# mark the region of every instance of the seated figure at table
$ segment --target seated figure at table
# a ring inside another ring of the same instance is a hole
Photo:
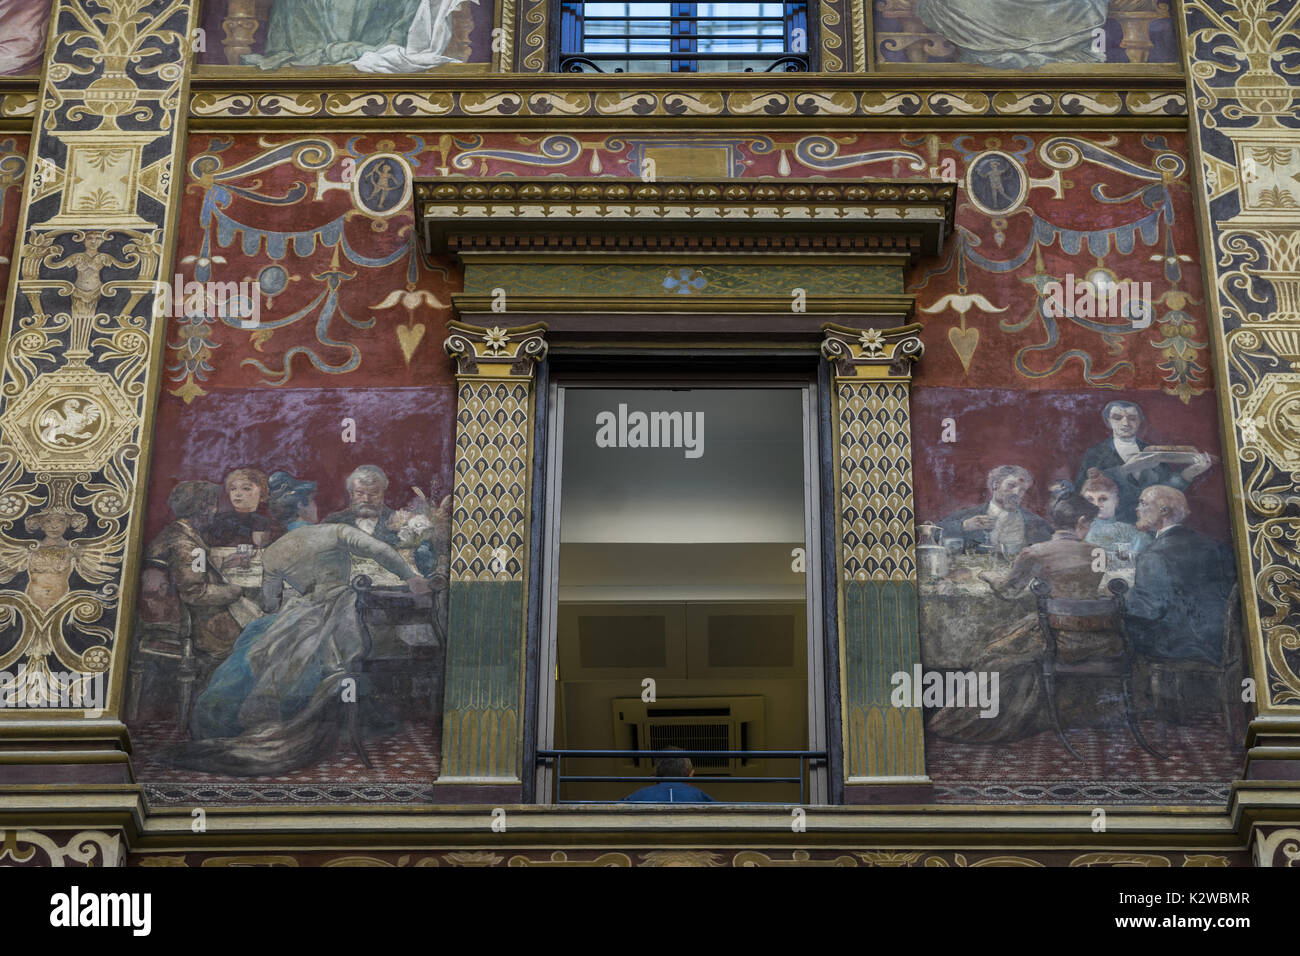
[[[393,547],[397,547],[399,543],[396,513],[385,504],[385,497],[389,482],[383,470],[372,464],[363,464],[350,473],[344,482],[351,503],[347,509],[332,513],[323,519],[326,524],[339,523],[352,526]]]
[[[1134,584],[1125,597],[1126,624],[1137,651],[1159,659],[1191,659],[1217,663],[1221,657],[1228,597],[1235,579],[1235,565],[1229,550],[1222,544],[1184,525],[1190,509],[1182,492],[1171,487],[1156,485],[1142,491],[1138,506],[1138,529],[1154,534],[1154,541],[1137,557]]]
[[[263,472],[255,468],[241,467],[233,470],[225,476],[224,487],[232,510],[218,513],[209,527],[207,537],[211,547],[229,547],[243,545],[263,547],[271,542],[271,520],[258,509],[268,498],[268,479]]]
[[[1003,742],[1016,740],[1051,728],[1051,718],[1041,676],[1041,661],[1048,648],[1035,609],[991,633],[987,649],[974,664],[974,670],[999,673],[998,711],[995,716],[981,717],[979,708],[946,708],[932,713],[928,727],[937,736],[972,742]],[[1035,578],[1050,584],[1053,597],[1069,599],[1098,599],[1103,572],[1097,570],[1092,545],[1085,540],[1099,509],[1067,486],[1058,491],[1049,509],[1053,531],[1050,540],[1030,545],[1021,551],[1005,576],[985,571],[979,576],[1002,596],[1010,598],[1023,591]],[[1058,660],[1074,663],[1094,658],[1115,657],[1123,652],[1122,636],[1114,629],[1084,632],[1058,631]]]
[[[988,546],[996,550],[1004,550],[1009,555],[1018,554],[1025,546],[1049,540],[1052,533],[1051,526],[1040,516],[1022,507],[1024,497],[1033,484],[1033,478],[1025,468],[1013,465],[999,465],[987,474],[988,501],[983,504],[959,510],[943,518],[940,523],[944,539],[962,537],[965,550],[972,551],[981,546]]]
[[[1151,535],[1138,529],[1134,524],[1117,520],[1115,514],[1120,492],[1115,482],[1095,468],[1090,468],[1080,491],[1084,497],[1098,507],[1099,513],[1086,538],[1087,542],[1101,547],[1109,552],[1124,552],[1128,555],[1136,555],[1151,543]]]
[[[1135,523],[1138,497],[1144,488],[1159,484],[1182,490],[1187,488],[1195,478],[1209,469],[1211,462],[1207,454],[1199,453],[1193,462],[1179,471],[1164,463],[1155,464],[1148,468],[1126,474],[1122,473],[1123,466],[1141,454],[1149,445],[1137,436],[1145,421],[1140,406],[1128,401],[1112,401],[1103,408],[1103,419],[1112,432],[1111,437],[1089,448],[1080,467],[1076,484],[1080,486],[1086,481],[1090,470],[1095,468],[1116,483],[1119,495],[1115,516],[1118,521]]]
[[[192,730],[224,736],[179,744],[163,753],[170,762],[202,770],[249,775],[276,774],[319,761],[336,747],[344,719],[343,679],[357,679],[366,643],[349,579],[352,555],[368,558],[406,582],[412,594],[429,593],[429,584],[393,548],[348,524],[315,524],[315,485],[277,474],[276,511],[294,527],[263,553],[263,604],[272,619],[250,637],[226,670],[215,675],[198,702]]]
[[[229,610],[242,596],[242,589],[226,581],[211,560],[197,562],[196,553],[207,555],[209,545],[205,532],[219,505],[221,486],[205,481],[184,481],[177,484],[168,497],[168,504],[174,518],[148,545],[142,570],[142,607],[157,609],[168,616],[175,615],[173,623],[178,625],[182,608],[188,615],[191,636],[198,659],[198,675],[201,680],[229,654],[240,632],[240,627]]]

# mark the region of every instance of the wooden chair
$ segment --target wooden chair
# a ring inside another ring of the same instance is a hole
[[[194,653],[189,612],[182,602],[166,600],[173,593],[168,572],[163,568],[147,567],[142,571],[141,605],[145,607],[170,605],[173,609],[170,619],[150,621],[137,617],[130,667],[131,684],[127,707],[127,721],[133,723],[137,720],[144,681],[152,663],[154,670],[173,671],[180,690],[178,721],[182,729],[188,727],[198,666]]]
[[[1136,654],[1124,626],[1122,597],[1129,587],[1122,579],[1113,579],[1107,587],[1113,597],[1093,599],[1068,599],[1051,597],[1051,583],[1037,578],[1029,585],[1036,598],[1039,623],[1048,648],[1042,660],[1041,671],[1052,720],[1058,737],[1068,753],[1076,759],[1083,759],[1069,743],[1061,721],[1057,693],[1057,682],[1060,678],[1121,681],[1126,720],[1130,732],[1143,750],[1163,760],[1168,758],[1151,747],[1143,736],[1135,716],[1132,695],[1133,670]],[[1123,643],[1122,656],[1076,662],[1063,662],[1058,657],[1058,630],[1090,632],[1114,631],[1120,635]]]
[[[1196,660],[1174,660],[1143,656],[1139,661],[1147,669],[1153,705],[1158,713],[1161,709],[1161,701],[1167,697],[1161,692],[1168,685],[1181,689],[1183,678],[1190,676],[1208,677],[1217,688],[1218,708],[1230,747],[1241,744],[1244,736],[1237,728],[1241,709],[1240,693],[1243,674],[1242,648],[1243,644],[1240,587],[1235,582],[1228,597],[1224,615],[1222,640],[1219,661],[1215,663]],[[1173,708],[1175,719],[1181,722],[1186,716],[1183,694],[1177,693],[1171,696],[1176,703]]]
[[[365,645],[355,679],[363,674],[402,671],[412,678],[413,684],[428,682],[434,717],[441,715],[444,668],[438,666],[437,647],[412,648],[411,658],[402,661],[370,660],[373,643],[372,626],[419,624],[433,627],[435,635],[442,635],[437,620],[441,608],[437,599],[445,591],[436,578],[433,592],[425,594],[414,594],[404,587],[376,587],[367,575],[358,575],[351,583],[356,596],[356,608]],[[347,735],[365,767],[372,768],[360,731],[359,707],[351,704],[347,710]]]

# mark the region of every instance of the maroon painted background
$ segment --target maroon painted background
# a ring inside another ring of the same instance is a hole
[[[171,520],[166,504],[167,495],[180,480],[206,480],[219,483],[232,467],[254,466],[268,474],[278,469],[318,483],[317,505],[321,517],[349,505],[343,480],[357,465],[377,463],[389,476],[388,505],[396,509],[413,498],[412,485],[436,500],[450,492],[455,394],[451,387],[417,388],[290,389],[277,391],[223,390],[186,406],[178,401],[161,402],[150,481],[150,507],[147,514],[146,541]],[[344,417],[356,421],[355,443],[342,442]]]

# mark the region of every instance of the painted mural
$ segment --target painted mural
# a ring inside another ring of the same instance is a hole
[[[1242,642],[1233,629],[1226,503],[1183,139],[1175,134],[863,134],[701,137],[496,134],[194,137],[190,141],[176,287],[154,450],[137,641],[188,634],[194,651],[184,667],[160,657],[141,670],[131,723],[140,771],[156,801],[341,800],[422,800],[439,769],[438,683],[446,640],[447,519],[456,408],[451,366],[441,347],[460,275],[450,262],[424,257],[413,234],[412,179],[472,175],[632,176],[651,157],[663,168],[732,177],[948,177],[961,182],[955,234],[940,258],[919,261],[908,273],[927,347],[912,389],[916,515],[935,557],[921,576],[921,657],[924,671],[998,672],[1002,699],[996,718],[942,707],[927,709],[927,769],[945,802],[1015,801],[1220,802],[1237,768],[1231,688]],[[1053,637],[1061,673],[1049,691],[1033,581],[1049,584],[1056,600],[1110,601],[1112,580],[1124,585],[1120,604],[1094,608]],[[405,618],[358,608],[349,582],[361,568]],[[1067,676],[1068,665],[1127,658],[1135,662],[1128,680]],[[230,287],[225,303],[188,299],[187,283]],[[340,678],[356,678],[358,707],[330,698]],[[708,294],[648,281],[646,294]]]
[[[0,75],[21,75],[40,74],[42,69],[52,4],[50,0],[7,0],[0,18]]]
[[[7,290],[21,200],[21,186],[26,172],[29,141],[27,136],[0,137],[0,287]]]
[[[338,5],[318,0],[210,0],[203,5],[202,18],[205,40],[198,59],[201,64],[251,67],[263,71],[294,69],[348,68],[366,73],[387,74],[418,72],[449,65],[489,61],[491,50],[491,23],[495,6],[487,0],[370,0]]]
[[[878,63],[957,63],[998,69],[1033,70],[1045,67],[1076,68],[1097,64],[1173,63],[1177,56],[1176,40],[1170,17],[1170,5],[1162,0],[1042,0],[1028,5],[1020,0],[874,0],[874,22]]]

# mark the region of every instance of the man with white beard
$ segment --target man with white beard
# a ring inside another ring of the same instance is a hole
[[[350,500],[350,507],[327,516],[322,523],[339,523],[351,525],[395,548],[399,545],[398,532],[389,526],[395,512],[383,502],[389,482],[386,475],[377,465],[365,464],[357,468],[346,478],[346,485]]]

